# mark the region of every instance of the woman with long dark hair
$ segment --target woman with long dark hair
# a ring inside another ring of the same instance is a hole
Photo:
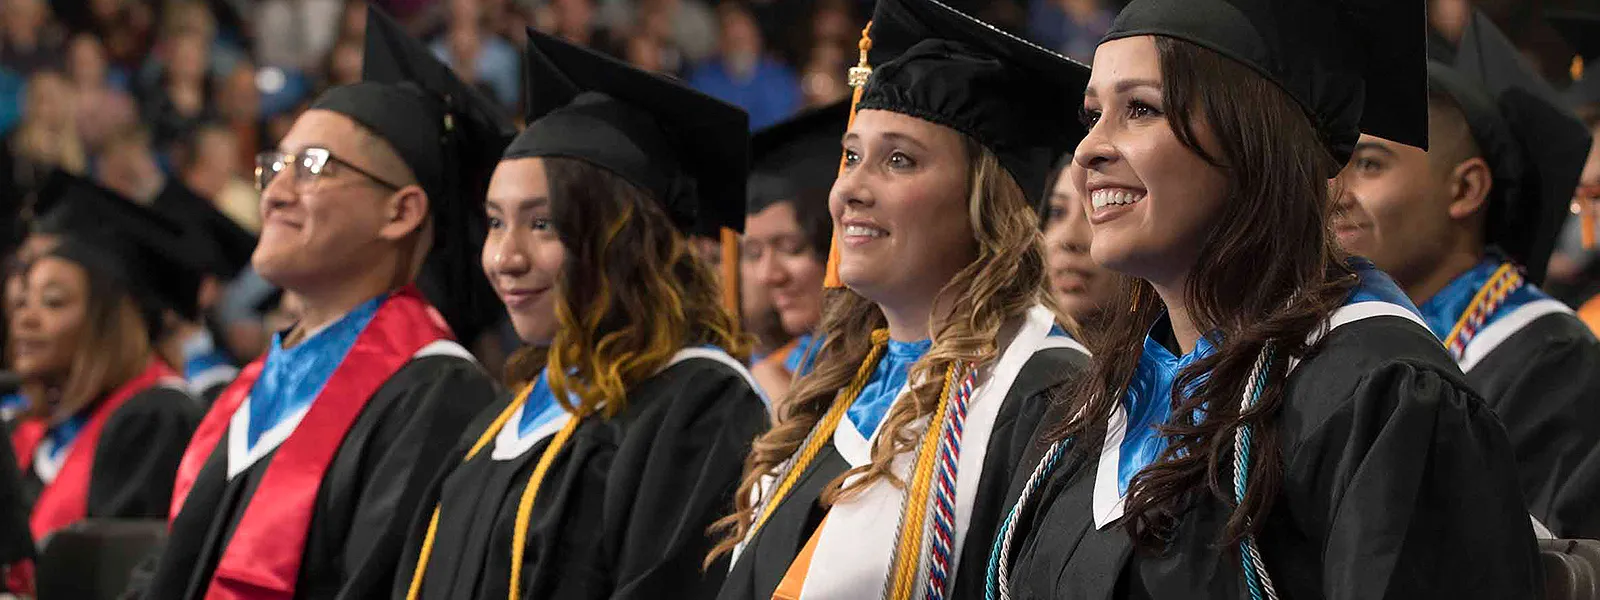
[[[1367,263],[1341,257],[1327,227],[1330,184],[1363,131],[1412,145],[1427,144],[1422,3],[1375,0],[1248,2],[1237,0],[1134,0],[1099,47],[1082,108],[1089,131],[1074,156],[1082,171],[1073,178],[1091,215],[1094,259],[1120,274],[1131,308],[1118,310],[1107,325],[1091,374],[1056,407],[1051,446],[1025,465],[1020,497],[994,542],[987,592],[998,598],[1536,598],[1541,579],[1533,531],[1518,490],[1515,465],[1505,433],[1394,283]]]
[[[482,261],[525,347],[510,359],[506,377],[516,396],[482,415],[469,431],[407,543],[393,595],[405,598],[705,598],[716,592],[726,568],[702,570],[700,560],[711,547],[705,529],[729,507],[743,456],[768,419],[762,400],[738,358],[745,351],[733,313],[720,304],[716,276],[693,254],[687,233],[716,226],[741,227],[748,126],[743,111],[668,81],[531,30],[527,55],[529,127],[510,144],[493,175],[485,203],[490,223]]]
[[[981,582],[981,566],[1020,454],[1030,446],[1050,395],[1070,381],[1088,359],[1082,345],[1069,337],[1047,291],[1039,219],[1047,170],[1082,131],[1060,108],[1086,79],[1086,68],[931,0],[880,0],[862,48],[871,71],[843,140],[844,165],[829,197],[837,243],[838,288],[828,293],[819,334],[824,340],[814,368],[780,401],[777,425],[755,443],[737,497],[737,511],[720,523],[721,542],[713,556],[738,555],[720,599],[969,597]]]

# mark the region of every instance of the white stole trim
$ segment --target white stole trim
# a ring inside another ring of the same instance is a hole
[[[52,484],[58,476],[80,436],[76,436],[57,452],[52,452],[55,448],[54,442],[47,437],[41,440],[36,448],[33,463],[34,474],[46,485]]]
[[[238,376],[240,369],[231,365],[218,365],[202,371],[191,378],[184,386],[184,391],[196,399],[203,399],[205,390],[219,384],[224,384],[230,382]]]
[[[253,448],[248,445],[249,411],[251,399],[247,396],[232,416],[230,423],[227,442],[228,447],[227,478],[231,480],[252,466],[287,440],[309,411],[314,401],[307,404],[281,420],[263,433]],[[455,341],[441,339],[430,343],[413,354],[412,360],[433,356],[451,356],[478,363],[467,350]]]
[[[832,507],[824,524],[803,585],[802,600],[857,598],[879,593],[887,579],[905,497],[904,490],[881,481],[858,491]],[[1030,310],[996,362],[980,367],[978,383],[970,400],[957,471],[955,537],[950,571],[954,577],[967,529],[993,426],[1004,401],[1025,364],[1035,353],[1048,348],[1083,348],[1074,341],[1049,336],[1055,318],[1049,310],[1036,306]],[[841,423],[833,438],[842,455],[849,451],[843,446],[856,443],[851,434],[867,448],[870,462],[870,444],[851,426]],[[902,480],[909,480],[916,454],[907,452],[896,457],[891,468]],[[929,421],[925,417],[916,429],[925,430]]]
[[[1546,298],[1527,303],[1498,318],[1482,329],[1468,343],[1459,362],[1462,371],[1467,372],[1471,370],[1501,344],[1534,321],[1547,315],[1559,313],[1574,314],[1573,310],[1560,301]]]
[[[1121,519],[1124,514],[1126,497],[1118,491],[1118,469],[1120,462],[1120,445],[1123,440],[1128,421],[1126,409],[1119,398],[1108,421],[1106,436],[1097,466],[1093,496],[1093,513],[1096,529],[1103,529]],[[1424,321],[1412,310],[1400,305],[1377,300],[1352,303],[1341,307],[1332,313],[1324,325],[1312,331],[1308,338],[1308,345],[1314,345],[1336,328],[1373,317],[1397,317],[1411,321],[1426,331],[1430,331]],[[1299,359],[1290,359],[1287,371],[1291,371],[1299,365]]]
[[[503,461],[517,459],[529,451],[540,441],[554,435],[570,420],[571,414],[564,411],[555,418],[531,431],[525,436],[521,436],[518,426],[527,407],[525,403],[518,407],[496,436],[494,447],[490,455],[492,460]],[[686,360],[699,359],[711,360],[733,369],[754,390],[759,390],[753,376],[744,365],[720,348],[684,348],[675,353],[666,365],[656,371],[656,375]]]

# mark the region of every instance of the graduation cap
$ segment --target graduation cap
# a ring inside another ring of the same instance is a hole
[[[850,109],[848,100],[841,101],[811,110],[757,132],[751,136],[752,164],[748,187],[746,214],[753,215],[780,201],[792,201],[804,192],[830,188],[837,174],[841,157],[840,141],[847,127]]]
[[[169,309],[191,322],[199,319],[198,294],[202,276],[201,267],[191,260],[199,251],[191,244],[195,237],[187,235],[181,223],[86,180],[69,176],[58,183],[59,188],[54,195],[40,199],[41,216],[34,223],[34,232],[73,240],[95,249],[106,258],[102,260],[86,260],[86,267],[100,266],[124,279],[132,294],[156,326],[160,323],[158,315]]]
[[[1429,64],[1429,84],[1452,98],[1460,108],[1473,137],[1494,173],[1485,240],[1501,249],[1526,270],[1529,281],[1541,282],[1590,148],[1591,139],[1587,129],[1567,107],[1554,88],[1523,64],[1520,52],[1481,12],[1475,12],[1465,31],[1453,65]]]
[[[427,192],[435,237],[419,283],[426,297],[439,309],[456,335],[466,341],[497,321],[503,309],[483,276],[478,258],[487,229],[481,201],[501,152],[514,133],[510,119],[496,102],[459,79],[424,46],[376,6],[368,6],[362,81],[326,91],[310,108],[341,113],[388,142],[415,175],[421,188]]]
[[[878,0],[870,26],[870,49],[867,57],[871,71],[855,110],[879,109],[908,115],[954,129],[972,138],[994,153],[1030,200],[1041,211],[1045,203],[1044,183],[1055,160],[1075,147],[1085,134],[1074,108],[1079,105],[1089,78],[1089,67],[1003,31],[934,0]]]
[[[200,196],[179,182],[170,180],[151,205],[154,209],[168,218],[183,224],[186,235],[195,238],[189,243],[201,253],[196,256],[197,262],[201,262],[209,273],[225,280],[231,280],[250,262],[257,240],[253,234],[216,208],[212,202]]]
[[[1348,162],[1361,132],[1424,149],[1427,143],[1426,65],[1427,29],[1424,0],[1133,0],[1117,17],[1105,40],[1151,35],[1180,39],[1215,52],[1254,70],[1284,90],[1306,111],[1338,166]]]
[[[643,71],[616,60],[529,28],[526,56],[526,84],[527,128],[507,147],[503,158],[564,157],[582,160],[607,170],[650,193],[664,207],[679,229],[689,233],[712,233],[722,228],[743,231],[746,178],[749,161],[748,116],[742,109],[655,74]]]
[[[1548,21],[1576,51],[1583,66],[1594,65],[1595,72],[1585,75],[1578,73],[1574,75],[1576,79],[1566,91],[1568,101],[1577,106],[1600,104],[1600,12],[1571,10],[1553,10],[1546,13]]]

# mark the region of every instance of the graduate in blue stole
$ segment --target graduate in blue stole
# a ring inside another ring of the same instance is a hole
[[[490,220],[481,261],[525,347],[511,358],[506,375],[512,396],[478,417],[447,460],[450,467],[433,484],[404,544],[403,562],[389,597],[409,599],[699,599],[714,596],[727,564],[701,564],[712,543],[705,530],[729,510],[749,443],[769,422],[766,407],[742,361],[745,351],[732,307],[721,306],[716,276],[690,249],[692,232],[742,227],[748,128],[744,111],[668,80],[530,29],[527,54],[529,126],[510,144],[495,170],[484,205]]]
[[[1429,113],[1433,145],[1425,152],[1380,137],[1364,136],[1340,180],[1345,191],[1335,228],[1347,250],[1367,256],[1396,279],[1419,306],[1428,324],[1507,428],[1517,453],[1524,496],[1533,515],[1559,537],[1600,538],[1600,404],[1593,401],[1600,386],[1600,343],[1571,309],[1539,288],[1590,147],[1590,135],[1547,83],[1521,63],[1521,54],[1482,13],[1473,15],[1453,64],[1429,64]]]

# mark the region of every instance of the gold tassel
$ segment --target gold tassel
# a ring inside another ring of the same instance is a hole
[[[1571,79],[1575,82],[1583,78],[1585,64],[1582,55],[1575,55],[1569,67],[1569,72]]]
[[[870,33],[872,24],[870,20],[864,28],[858,46],[860,52],[858,65],[848,71],[847,82],[854,88],[847,127],[853,125],[858,105],[862,97],[865,86],[872,72],[868,57],[872,44]],[[838,241],[839,232],[835,229],[826,266],[824,287],[829,289],[845,287],[838,275],[839,261]],[[839,172],[842,176],[845,166],[844,157],[841,153]]]
[[[731,315],[735,316],[734,323],[740,323],[737,317],[741,314],[740,297],[740,257],[739,236],[733,229],[723,227],[720,233],[721,256],[722,302]]]

